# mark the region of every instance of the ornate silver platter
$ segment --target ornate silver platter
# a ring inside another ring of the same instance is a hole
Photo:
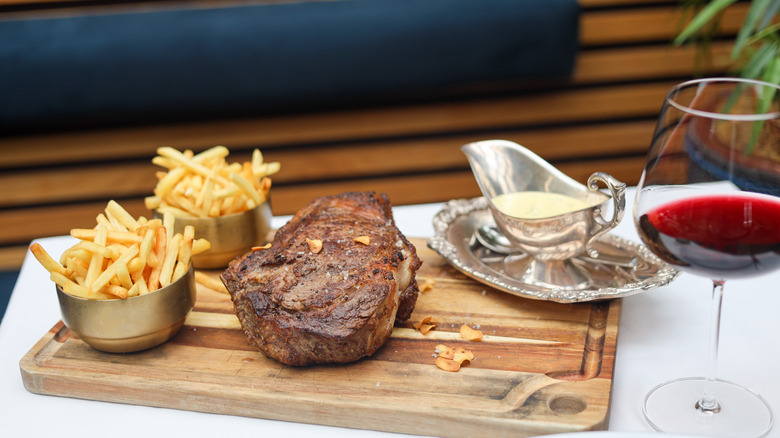
[[[622,259],[633,263],[619,264],[603,262],[586,257],[574,260],[591,274],[592,280],[588,288],[582,289],[547,288],[524,283],[508,274],[503,268],[507,255],[495,252],[482,245],[475,237],[476,232],[481,226],[494,224],[494,220],[488,209],[487,201],[483,196],[472,199],[449,201],[433,219],[435,235],[427,241],[429,247],[436,251],[457,269],[476,280],[506,292],[522,297],[564,303],[582,302],[628,296],[668,284],[678,276],[679,272],[658,258],[642,245],[607,233],[596,241],[593,248],[610,260]]]

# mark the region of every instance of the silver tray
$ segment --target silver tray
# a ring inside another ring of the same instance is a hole
[[[679,272],[658,258],[643,245],[609,234],[604,235],[595,242],[594,249],[613,258],[636,259],[631,267],[598,262],[591,259],[575,260],[592,274],[593,280],[589,288],[576,290],[557,288],[546,288],[521,282],[507,274],[502,268],[502,263],[506,255],[494,252],[480,244],[474,236],[476,230],[483,225],[494,224],[484,196],[472,199],[456,200],[449,201],[433,219],[435,235],[426,242],[430,248],[436,251],[451,264],[466,275],[495,288],[522,297],[564,303],[582,302],[628,296],[668,284],[678,276]]]

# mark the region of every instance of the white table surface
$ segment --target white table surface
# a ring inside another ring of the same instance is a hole
[[[141,438],[178,436],[195,437],[237,436],[241,433],[263,436],[372,437],[400,435],[372,431],[340,428],[93,401],[31,394],[23,386],[18,362],[60,318],[54,286],[45,271],[28,252],[0,329],[0,437],[55,436],[59,438],[100,436]],[[711,287],[708,280],[684,274],[668,286],[624,298],[618,340],[609,428],[617,438],[625,432],[652,432],[641,414],[641,404],[646,393],[659,382],[704,373],[707,355],[706,344]],[[776,417],[780,409],[780,271],[762,278],[727,282],[722,321],[721,344],[718,374],[720,378],[741,383],[760,393],[773,406]],[[396,207],[393,214],[399,227],[406,236],[426,237],[433,234],[431,219],[441,206],[437,204]],[[69,237],[53,237],[37,241],[55,257],[75,242]],[[627,211],[624,220],[612,233],[637,241],[631,218],[631,212]],[[776,425],[768,437],[780,437],[780,425]],[[283,224],[286,218],[275,218],[275,226]],[[629,189],[627,206],[631,205],[632,193]]]

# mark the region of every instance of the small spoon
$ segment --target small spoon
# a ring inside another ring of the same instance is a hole
[[[499,231],[495,225],[483,225],[477,229],[475,236],[478,242],[488,249],[497,253],[509,255],[522,253],[522,251],[512,245],[511,241]],[[596,257],[592,257],[586,254],[576,257],[586,261],[591,261],[596,262],[633,269],[637,266],[638,262],[636,258],[632,258],[628,259],[624,257],[600,254]]]

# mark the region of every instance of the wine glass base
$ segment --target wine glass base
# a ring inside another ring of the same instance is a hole
[[[703,411],[697,408],[698,403],[705,390],[706,379],[693,377],[678,379],[658,385],[650,391],[646,397],[643,412],[650,425],[658,431],[716,437],[763,437],[772,429],[773,419],[771,408],[761,396],[742,386],[722,380],[710,381],[711,393],[715,395],[720,408],[710,412]]]

